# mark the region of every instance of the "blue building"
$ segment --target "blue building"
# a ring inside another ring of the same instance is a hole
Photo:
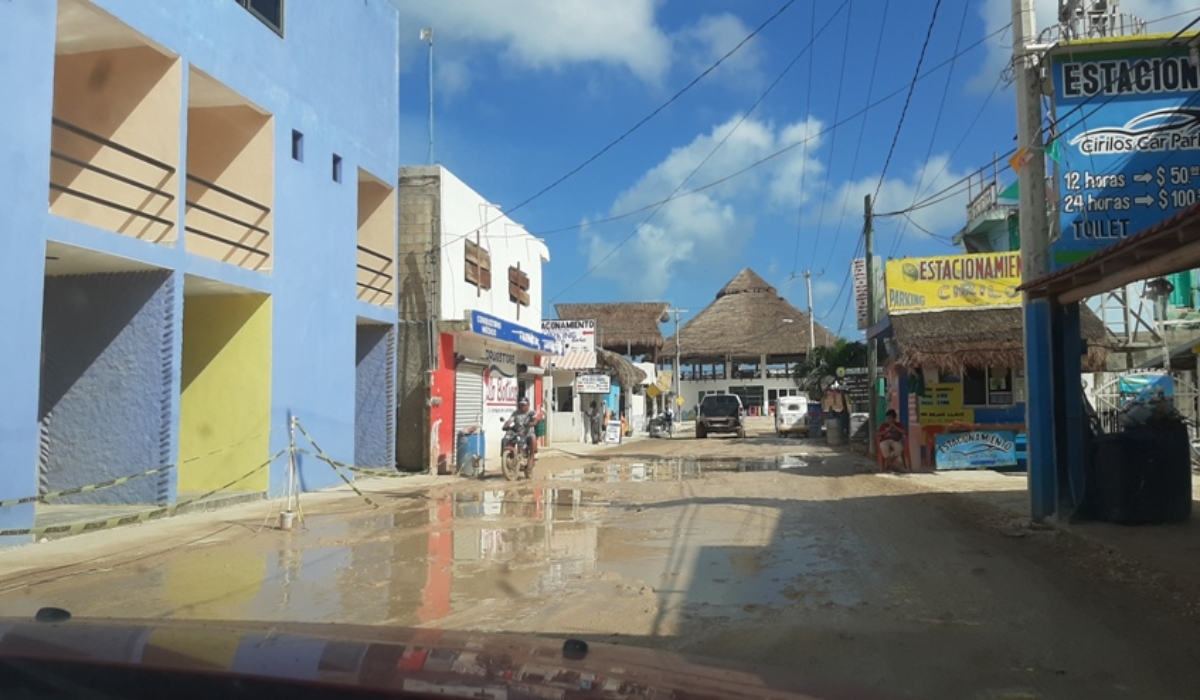
[[[171,466],[111,488],[51,501],[114,506],[171,505],[217,490],[249,497],[279,494],[287,485],[286,459],[237,480],[289,445],[289,420],[294,415],[332,457],[351,464],[394,464],[394,365],[398,144],[398,16],[388,1],[250,0],[21,0],[0,3],[0,212],[0,361],[0,502],[64,490]],[[24,503],[0,507],[0,529],[29,528],[53,514],[54,505]],[[330,465],[301,456],[299,485],[309,491],[340,482]]]

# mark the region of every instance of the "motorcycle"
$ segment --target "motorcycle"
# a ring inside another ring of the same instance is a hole
[[[531,476],[529,464],[530,460],[530,452],[527,440],[519,434],[515,428],[507,427],[501,442],[501,464],[504,475],[507,480],[516,480],[523,472],[527,479]]]
[[[674,422],[672,414],[669,411],[655,416],[649,422],[648,430],[650,437],[667,437],[669,438],[674,436]]]

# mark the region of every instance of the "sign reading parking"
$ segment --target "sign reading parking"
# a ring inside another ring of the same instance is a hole
[[[1100,53],[1060,54],[1054,58],[1053,69],[1059,153],[1060,232],[1051,249],[1051,269],[1063,268],[1200,202],[1200,67],[1193,65],[1186,51],[1147,47]]]

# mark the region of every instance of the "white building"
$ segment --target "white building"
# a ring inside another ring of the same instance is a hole
[[[553,339],[541,332],[542,265],[550,260],[546,245],[440,165],[401,168],[400,175],[401,207],[400,255],[401,381],[397,458],[403,468],[451,470],[465,445],[469,453],[481,452],[491,469],[497,469],[503,420],[515,410],[519,396],[528,396],[535,407],[545,406],[539,359],[556,351]],[[483,435],[483,445],[474,438],[463,440],[464,435]]]

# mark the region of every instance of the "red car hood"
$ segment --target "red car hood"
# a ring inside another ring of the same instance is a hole
[[[12,662],[53,662],[47,668],[67,667],[71,664],[266,679],[412,696],[579,698],[618,697],[884,698],[876,692],[836,685],[806,683],[766,670],[640,648],[598,643],[564,645],[565,639],[373,626],[285,623],[99,620],[73,619],[61,622],[35,622],[0,618],[0,665]]]

